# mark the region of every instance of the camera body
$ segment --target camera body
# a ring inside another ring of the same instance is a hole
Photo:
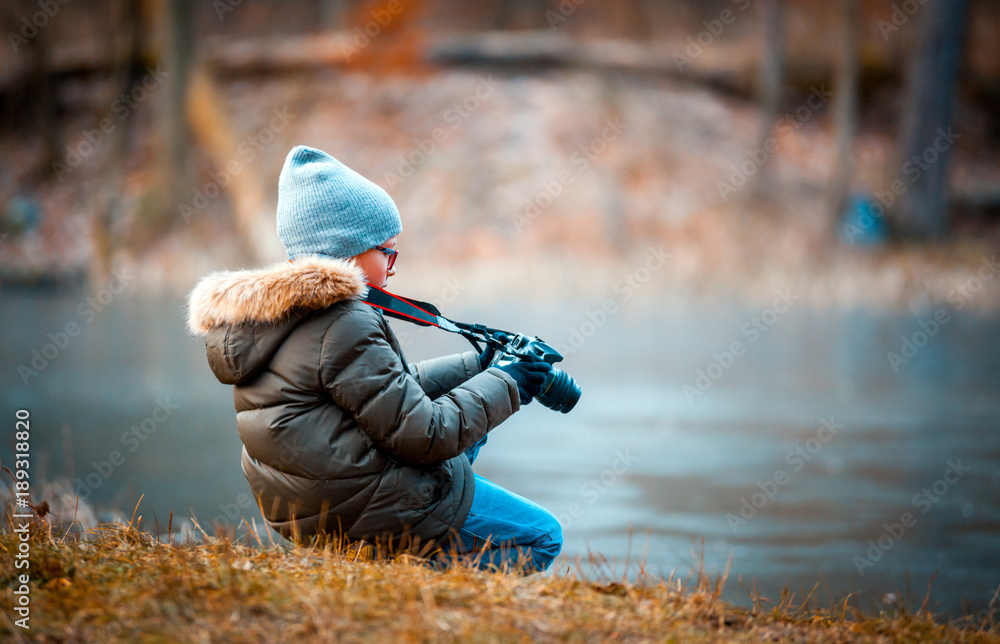
[[[501,332],[494,332],[491,338],[501,357],[494,360],[494,365],[500,366],[520,360],[543,361],[551,365],[563,360],[563,356],[557,351],[538,337],[521,334],[512,335]],[[553,366],[536,399],[546,407],[567,414],[576,404],[582,393],[579,386],[572,377]]]
[[[513,336],[503,333],[498,333],[493,336],[503,345],[497,350],[507,357],[500,360],[497,364],[504,364],[514,362],[514,358],[524,360],[539,359],[552,365],[563,360],[563,356],[557,351],[538,337],[519,334]]]

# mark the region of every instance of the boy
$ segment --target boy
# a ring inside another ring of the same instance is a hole
[[[541,362],[519,362],[503,367],[488,367],[493,354],[469,352],[407,365],[397,340],[380,311],[363,303],[367,283],[384,288],[395,271],[396,243],[402,228],[398,211],[388,193],[324,152],[298,145],[287,156],[279,180],[277,231],[290,261],[259,270],[214,273],[203,278],[189,296],[189,329],[206,337],[209,365],[222,384],[233,384],[243,470],[268,524],[286,538],[332,533],[400,549],[405,541],[414,547],[435,542],[434,565],[444,562],[450,553],[483,552],[478,564],[483,568],[515,563],[525,550],[528,573],[546,570],[562,547],[561,527],[551,512],[473,473],[471,465],[490,431],[538,394],[551,365]]]

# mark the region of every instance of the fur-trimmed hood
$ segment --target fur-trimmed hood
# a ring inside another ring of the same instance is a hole
[[[225,384],[239,384],[252,378],[263,368],[301,320],[312,312],[324,309],[343,300],[364,297],[368,291],[363,272],[353,262],[317,256],[279,263],[263,269],[215,272],[204,277],[190,294],[188,302],[188,328],[194,335],[205,336],[209,364],[218,379]]]
[[[206,336],[213,328],[251,323],[274,324],[284,321],[295,309],[314,310],[322,309],[345,299],[365,297],[367,290],[363,272],[351,261],[316,256],[297,259],[294,263],[282,262],[262,269],[214,272],[201,279],[188,298],[188,329],[193,335]]]

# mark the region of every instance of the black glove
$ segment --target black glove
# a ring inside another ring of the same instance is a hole
[[[534,397],[538,395],[552,367],[549,363],[540,360],[530,362],[520,361],[505,365],[497,368],[509,374],[517,384],[521,406],[529,404]]]
[[[483,352],[479,356],[479,363],[482,371],[485,371],[490,365],[496,353],[496,347],[491,344],[487,344]]]

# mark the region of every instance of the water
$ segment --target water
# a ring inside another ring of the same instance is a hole
[[[752,584],[774,600],[783,587],[807,592],[819,583],[815,596],[824,604],[855,590],[866,608],[879,604],[889,592],[919,600],[936,572],[930,598],[942,610],[982,609],[1000,582],[1000,319],[947,309],[948,319],[923,343],[935,311],[881,316],[865,312],[771,311],[728,306],[623,308],[601,318],[601,301],[555,306],[449,307],[452,317],[536,334],[567,349],[563,368],[580,382],[584,396],[571,414],[561,415],[534,403],[492,432],[474,467],[482,475],[549,508],[564,524],[566,561],[558,569],[575,568],[572,558],[594,551],[615,559],[620,576],[625,558],[644,559],[647,571],[665,577],[675,570],[682,576],[701,565],[720,573],[732,557],[728,598],[740,602]],[[203,525],[258,515],[248,503],[230,389],[218,383],[209,371],[202,341],[184,333],[182,302],[119,296],[98,313],[78,294],[45,295],[2,290],[2,371],[3,462],[10,465],[14,409],[31,410],[33,467],[47,476],[70,473],[81,494],[95,503],[131,511],[143,493],[140,514],[164,527],[167,515],[197,516]],[[467,348],[462,338],[394,322],[410,361]],[[903,337],[922,345],[894,370],[886,353],[903,354]],[[35,375],[18,367],[32,368],[33,349],[51,356],[58,341],[64,344]],[[58,336],[73,321],[80,327],[77,336]]]

